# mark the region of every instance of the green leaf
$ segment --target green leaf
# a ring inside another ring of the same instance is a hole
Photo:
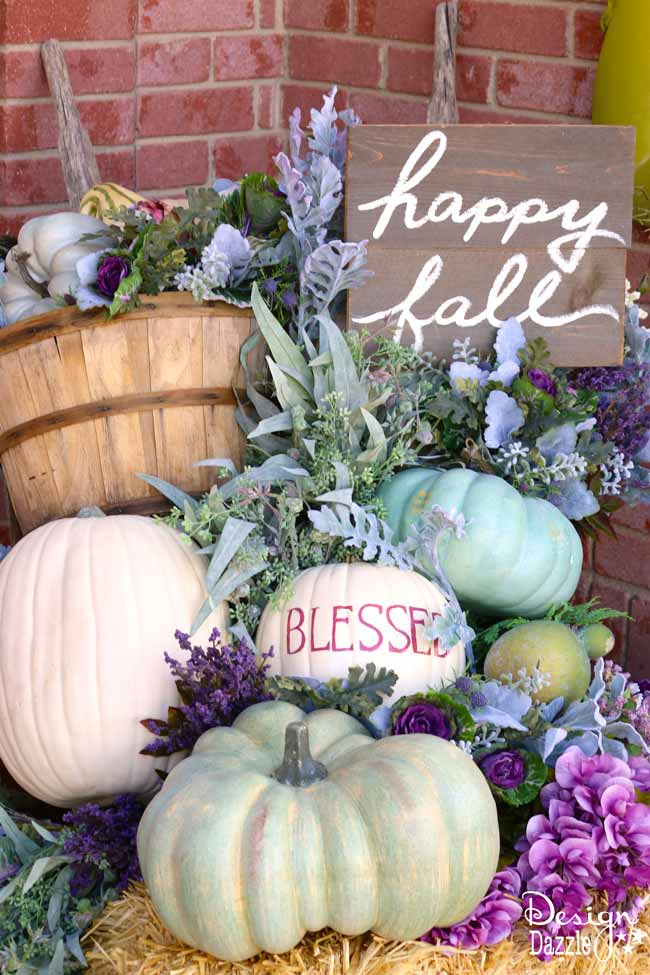
[[[109,317],[113,317],[137,307],[139,300],[138,294],[142,283],[142,276],[138,267],[134,265],[130,274],[121,281],[115,293],[109,308]]]
[[[61,865],[69,862],[69,858],[65,856],[57,855],[38,858],[34,863],[24,883],[23,892],[26,893],[47,874]]]
[[[233,476],[237,476],[238,474],[237,468],[231,458],[211,458],[195,462],[194,467],[212,467],[229,471]]]
[[[230,570],[226,572],[209,594],[193,624],[190,635],[194,635],[200,627],[214,610],[236,590],[250,579],[266,569],[269,564],[265,561],[259,561],[241,570]]]
[[[620,618],[633,619],[627,612],[599,606],[600,599],[595,597],[585,603],[572,605],[567,603],[551,607],[547,613],[546,618],[561,622],[572,627],[583,627],[613,619]]]
[[[290,411],[285,411],[261,420],[254,429],[248,435],[248,439],[253,439],[273,433],[283,431],[291,431],[293,428],[293,418]]]
[[[64,975],[65,952],[65,948],[63,940],[60,940],[56,946],[56,948],[47,969],[47,975]]]
[[[256,281],[252,288],[251,297],[253,310],[259,327],[270,350],[272,357],[278,365],[285,365],[291,367],[301,374],[304,381],[313,385],[311,373],[299,348],[290,338],[261,297]]]
[[[38,844],[28,837],[14,822],[4,807],[0,806],[0,825],[12,843],[16,853],[21,863],[25,864],[29,862],[33,859],[35,853],[40,849]]]
[[[138,477],[148,483],[166,497],[178,508],[184,512],[185,504],[189,504],[193,512],[197,513],[199,505],[197,501],[190,495],[171,484],[155,476],[144,474],[137,474]]]
[[[299,406],[310,409],[310,402],[301,385],[292,378],[284,373],[282,369],[267,355],[266,361],[273,380],[277,399],[284,410],[288,410],[292,407]]]
[[[373,662],[364,667],[350,667],[347,679],[334,678],[327,682],[314,687],[306,683],[300,678],[277,676],[268,681],[269,688],[276,698],[294,704],[303,709],[335,708],[366,722],[375,709],[383,703],[383,699],[392,696],[393,690],[398,678],[396,673],[384,667],[378,669]]]
[[[243,544],[246,538],[258,527],[252,522],[229,517],[226,521],[209,564],[206,579],[206,585],[209,592],[213,590],[216,584]]]
[[[332,359],[332,365],[334,376],[334,386],[338,393],[342,395],[345,406],[352,411],[364,405],[368,399],[368,386],[359,379],[351,352],[343,334],[333,321],[327,318],[322,321]]]

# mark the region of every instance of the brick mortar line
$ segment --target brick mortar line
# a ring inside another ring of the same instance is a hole
[[[546,112],[542,110],[495,105],[485,102],[474,102],[466,100],[459,100],[458,105],[470,108],[481,108],[509,115],[516,114],[538,119],[543,123],[545,118],[551,124],[559,120],[567,121],[573,124],[591,124],[588,117],[570,115],[563,113]],[[311,79],[284,78],[279,80],[283,85],[310,89],[316,91],[323,91],[323,87],[333,83]],[[415,104],[429,101],[430,95],[417,94],[387,89],[379,94],[404,100],[411,101]],[[338,87],[347,93],[377,94],[377,88],[340,83]]]
[[[635,597],[642,597],[650,602],[650,590],[636,584],[628,583],[623,580],[600,574],[597,570],[591,567],[584,567],[582,574],[582,578],[587,578],[590,584],[597,582],[601,582],[606,584],[617,592],[621,593],[627,596],[629,602]]]
[[[542,124],[556,124],[563,121],[573,124],[588,125],[592,124],[589,118],[584,116],[575,116],[562,113],[547,112],[536,109],[511,107],[483,102],[472,102],[465,100],[461,100],[457,103],[462,107],[474,109],[483,109],[505,115],[519,115],[530,119]]]
[[[117,144],[99,144],[93,147],[96,152],[103,154],[120,152],[125,154],[136,149],[140,146],[199,142],[227,138],[240,138],[266,136],[278,136],[283,137],[287,134],[283,128],[255,130],[251,129],[229,130],[222,132],[211,131],[203,133],[179,134],[164,134],[148,136],[136,136],[132,142]],[[0,162],[18,162],[36,158],[55,159],[59,158],[55,146],[43,149],[29,150],[13,153],[0,153]]]

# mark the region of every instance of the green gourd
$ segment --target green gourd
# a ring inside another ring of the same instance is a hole
[[[579,700],[585,696],[591,680],[591,660],[603,655],[612,649],[614,641],[613,634],[603,624],[596,624],[576,632],[566,625],[557,621],[541,620],[522,624],[507,631],[492,645],[485,660],[484,669],[487,676],[494,679],[502,679],[507,673],[515,676],[523,669],[530,676],[536,666],[551,682],[531,695],[536,701],[547,702],[561,696],[567,702]]]
[[[551,606],[569,600],[576,590],[582,567],[583,553],[579,536],[570,521],[553,505],[542,499],[524,497],[502,478],[461,468],[445,471],[416,467],[400,472],[382,485],[379,494],[387,513],[387,520],[400,539],[404,539],[419,516],[434,506],[464,514],[467,524],[463,538],[446,536],[440,543],[442,566],[463,607],[487,616],[542,618]]]
[[[317,710],[307,715],[293,704],[275,701],[254,705],[242,713],[231,728],[214,728],[200,737],[191,756],[176,766],[145,812],[138,831],[138,850],[144,878],[161,921],[181,940],[225,960],[240,961],[264,951],[281,954],[299,943],[306,932],[330,927],[350,937],[371,930],[389,939],[415,939],[435,925],[449,925],[464,918],[485,894],[497,865],[500,844],[496,808],[486,781],[471,759],[450,742],[428,735],[403,735],[375,741],[355,718],[335,710]]]
[[[650,61],[648,45],[650,34],[650,2],[646,0],[609,0],[608,8],[602,19],[605,34],[595,81],[592,116],[593,122],[597,124],[632,125],[636,126],[636,162],[635,185],[650,195]],[[646,210],[650,208],[648,200],[640,203]]]

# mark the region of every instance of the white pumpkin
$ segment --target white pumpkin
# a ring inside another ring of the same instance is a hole
[[[51,522],[26,535],[0,564],[0,758],[16,781],[33,795],[56,806],[69,807],[91,799],[102,800],[121,792],[147,793],[157,784],[156,768],[162,763],[138,752],[154,739],[139,723],[143,718],[166,717],[168,706],[180,703],[176,687],[163,653],[180,654],[173,636],[177,628],[187,633],[206,596],[204,581],[208,561],[170,528],[145,517],[120,515],[107,517],[71,518]],[[206,641],[212,626],[225,631],[226,615],[222,604],[196,635],[196,642]]]
[[[426,639],[425,628],[446,610],[447,598],[436,585],[416,572],[372,564],[353,563],[326,565],[305,570],[295,580],[292,595],[280,609],[268,604],[263,613],[256,637],[256,645],[262,653],[274,647],[274,655],[270,661],[272,673],[329,680],[334,677],[346,677],[350,666],[364,666],[371,662],[395,671],[399,677],[392,699],[432,687],[439,687],[461,675],[465,668],[465,654],[462,642],[443,652],[437,640]]]
[[[80,243],[80,238],[85,235],[102,233],[107,227],[103,222],[85,214],[63,212],[30,219],[19,231],[17,245],[9,251],[6,261],[7,278],[6,283],[0,286],[0,301],[8,324],[56,307],[55,298],[71,293],[79,283],[75,265],[81,256],[109,248],[113,242],[108,236]],[[22,253],[29,254],[25,268],[36,283],[46,286],[51,299],[46,299],[24,282],[17,267],[16,256]]]

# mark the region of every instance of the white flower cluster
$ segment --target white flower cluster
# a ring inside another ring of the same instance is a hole
[[[488,729],[487,725],[483,724],[478,726],[479,734],[474,737],[472,741],[460,740],[454,742],[462,751],[469,755],[479,749],[488,748],[492,746],[506,743],[506,739],[501,734],[499,729]]]
[[[608,495],[615,496],[621,494],[621,485],[623,481],[629,479],[634,468],[634,461],[626,461],[623,453],[617,450],[608,461],[600,465],[600,470],[603,475],[601,490],[602,495]]]
[[[220,290],[229,285],[233,286],[238,284],[246,274],[251,261],[252,251],[248,241],[236,228],[222,223],[217,229],[211,242],[203,248],[200,264],[195,267],[185,266],[182,272],[178,273],[175,278],[175,284],[179,291],[190,291],[197,302],[216,300],[222,297]]]
[[[524,446],[521,441],[515,441],[499,448],[497,455],[498,459],[504,466],[505,473],[514,473],[521,463],[526,460],[530,452],[529,448]],[[531,468],[527,465],[527,474]]]
[[[641,291],[632,291],[630,281],[626,279],[626,287],[625,304],[627,308],[629,308],[637,304],[641,297]],[[648,317],[648,312],[639,307],[638,311],[639,319],[643,320]]]
[[[539,665],[535,665],[531,672],[525,667],[520,668],[515,676],[511,673],[504,674],[501,678],[501,682],[530,695],[538,692],[551,684],[551,674],[541,671]]]
[[[530,483],[537,481],[547,485],[575,478],[582,478],[587,472],[587,460],[578,452],[565,453],[561,452],[556,454],[551,464],[547,464],[542,456],[537,464],[532,464],[528,459],[531,450],[518,441],[509,444],[503,445],[497,453],[497,458],[503,466],[505,473],[518,476],[522,480],[526,480]]]
[[[467,336],[464,340],[455,339],[453,342],[453,360],[466,362],[472,364],[478,362],[478,356],[476,350],[471,345],[471,339]]]

